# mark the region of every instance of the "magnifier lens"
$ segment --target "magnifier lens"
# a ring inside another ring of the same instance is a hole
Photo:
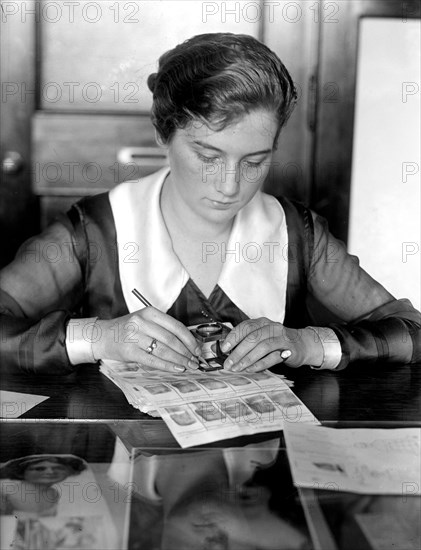
[[[207,324],[199,325],[196,330],[201,336],[205,337],[217,335],[222,333],[222,328],[220,324],[216,323],[211,323]]]

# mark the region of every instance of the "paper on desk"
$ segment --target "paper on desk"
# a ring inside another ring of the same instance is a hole
[[[282,430],[286,422],[305,422],[318,423],[317,419],[290,389],[292,382],[279,375],[267,371],[255,373],[236,373],[219,370],[211,372],[196,371],[179,374],[164,373],[144,366],[105,361],[101,365],[101,372],[113,381],[124,393],[130,404],[142,411],[155,416],[161,416],[177,441],[184,448],[239,436]]]
[[[0,418],[17,418],[25,413],[48,398],[47,396],[43,396],[31,394],[27,394],[16,392],[0,390]]]
[[[421,494],[421,473],[420,469],[421,457],[421,430],[417,428],[383,429],[337,429],[311,425],[287,423],[284,429],[288,455],[295,485],[308,488],[347,491],[364,494],[397,494],[409,496]]]

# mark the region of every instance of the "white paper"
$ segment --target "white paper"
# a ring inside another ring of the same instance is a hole
[[[19,393],[17,392],[0,390],[0,418],[17,418],[24,414],[32,408],[49,398],[48,397],[33,394]]]
[[[138,365],[112,362],[102,362],[101,372],[111,379],[124,393],[130,404],[144,412],[156,416],[161,416],[178,442],[183,447],[193,446],[244,435],[282,430],[286,422],[305,422],[318,423],[317,419],[290,389],[291,382],[280,376],[267,371],[247,374],[229,372],[222,370],[207,372],[196,371],[173,375]]]
[[[421,494],[421,447],[420,428],[386,429],[339,429],[293,423],[289,423],[284,426],[288,455],[295,484],[301,487],[342,491],[347,491],[364,494],[399,494],[407,497]]]
[[[276,390],[227,399],[221,399],[210,401],[200,401],[173,407],[157,408],[159,412],[179,444],[184,448],[245,435],[283,430],[286,423],[291,422],[301,422],[318,423],[318,421],[305,405],[296,397],[286,384],[282,389],[278,385]]]

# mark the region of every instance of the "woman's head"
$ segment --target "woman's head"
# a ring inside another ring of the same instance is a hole
[[[192,121],[200,121],[207,124],[214,130],[221,130],[254,110],[265,110],[273,113],[278,125],[278,133],[287,120],[293,109],[296,99],[296,91],[288,71],[276,55],[267,47],[251,36],[226,33],[214,33],[195,36],[162,55],[159,61],[158,72],[149,76],[148,85],[153,94],[152,120],[162,142],[167,143],[171,140],[176,130],[184,128]]]
[[[42,484],[57,483],[65,479],[69,476],[78,474],[86,469],[86,463],[81,459],[73,455],[46,455],[32,455],[12,460],[5,464],[2,470],[3,477],[14,479],[24,480],[31,483]]]

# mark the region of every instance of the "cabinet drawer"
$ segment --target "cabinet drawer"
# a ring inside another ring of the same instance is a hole
[[[122,181],[137,179],[155,171],[167,164],[166,151],[155,144],[155,131],[148,115],[122,115],[43,113],[39,111],[34,117],[32,135],[33,164],[32,169],[32,186],[35,194],[52,196],[71,197],[95,194],[110,189]]]

